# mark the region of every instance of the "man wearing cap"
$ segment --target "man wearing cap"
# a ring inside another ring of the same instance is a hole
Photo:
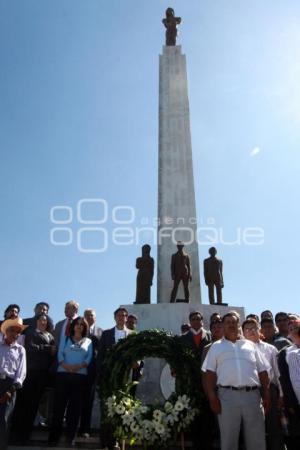
[[[172,255],[171,262],[171,276],[174,283],[170,299],[170,303],[174,303],[176,300],[177,291],[180,283],[182,281],[184,287],[184,291],[185,301],[189,303],[189,284],[192,280],[191,271],[190,259],[188,254],[183,251],[184,245],[182,241],[177,241],[177,247],[178,251]]]
[[[21,332],[27,327],[23,325],[22,319],[18,318],[8,319],[3,322],[1,326],[1,331],[4,337],[4,338],[0,343],[0,450],[6,450],[7,448],[9,423],[15,403],[16,390],[20,388],[26,376],[26,355],[24,347],[17,343],[17,340]]]
[[[216,257],[217,251],[215,247],[211,247],[209,250],[210,257],[204,260],[204,273],[205,283],[208,287],[209,300],[210,304],[215,304],[214,289],[216,288],[217,299],[217,303],[220,304],[222,303],[222,288],[224,287],[223,276],[223,265],[222,260]]]

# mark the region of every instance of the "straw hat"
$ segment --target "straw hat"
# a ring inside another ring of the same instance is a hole
[[[20,318],[16,318],[14,319],[8,319],[3,321],[1,327],[1,331],[3,335],[6,335],[6,332],[8,328],[13,327],[18,327],[20,330],[20,332],[24,331],[28,326],[29,325],[23,325],[23,320]]]

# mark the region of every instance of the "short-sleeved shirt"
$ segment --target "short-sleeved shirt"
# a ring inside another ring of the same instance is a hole
[[[260,386],[259,373],[270,369],[268,362],[263,357],[255,345],[250,340],[240,339],[235,342],[223,338],[212,344],[208,352],[202,367],[202,372],[211,371],[216,373],[217,377],[217,384],[223,386],[232,386],[236,387],[251,386]]]

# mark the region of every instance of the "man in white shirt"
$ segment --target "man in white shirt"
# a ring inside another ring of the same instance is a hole
[[[106,356],[107,351],[121,339],[125,338],[132,332],[126,326],[127,319],[128,317],[128,313],[126,309],[120,306],[114,313],[114,317],[116,325],[113,328],[103,331],[99,344],[98,350],[97,363],[97,367],[98,373],[102,371],[102,367]]]
[[[266,415],[265,420],[266,434],[268,447],[272,450],[285,450],[284,439],[280,422],[280,418],[279,405],[283,404],[282,393],[281,387],[279,381],[279,373],[277,363],[277,358],[278,350],[272,345],[262,341],[260,338],[260,334],[259,323],[254,319],[248,319],[243,322],[242,327],[245,338],[253,342],[271,367],[268,372],[270,380],[270,389],[271,403],[269,411]]]
[[[229,312],[223,316],[222,320],[224,332],[224,338],[212,344],[201,369],[206,373],[206,388],[210,406],[213,412],[218,415],[220,430],[222,450],[237,450],[241,424],[243,422],[243,433],[247,450],[265,450],[265,439],[264,412],[259,388],[262,387],[263,392],[264,408],[268,410],[270,402],[268,370],[269,366],[251,341],[239,338],[239,318],[235,312]]]
[[[127,337],[132,331],[127,328],[126,325],[128,314],[127,310],[123,307],[119,307],[114,313],[114,317],[116,325],[112,329],[104,330],[100,339],[98,350],[97,361],[97,372],[99,377],[108,376],[105,372],[105,358],[107,353],[110,348],[117,344],[119,340]],[[108,424],[102,423],[100,428],[100,432],[101,442],[102,446],[107,446],[109,450],[111,450],[114,448],[114,444],[113,433]],[[101,413],[101,420],[105,419]]]

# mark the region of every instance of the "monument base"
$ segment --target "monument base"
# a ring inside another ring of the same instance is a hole
[[[209,330],[209,323],[210,317],[214,312],[218,312],[221,316],[232,310],[238,311],[243,322],[245,315],[244,308],[214,304],[215,305],[187,303],[179,303],[140,304],[128,305],[123,305],[130,314],[135,314],[138,318],[138,331],[143,331],[149,329],[159,329],[171,332],[178,335],[181,335],[181,324],[189,322],[189,314],[193,311],[199,311],[203,314],[204,320],[204,328]],[[147,358],[145,361],[144,371],[137,388],[137,396],[145,403],[153,403],[154,401],[163,402],[169,397],[174,390],[175,386],[175,381],[172,377],[168,365],[165,360],[154,358]]]
[[[209,329],[209,321],[210,317],[213,313],[218,312],[222,316],[230,310],[235,310],[240,314],[242,322],[244,320],[245,314],[243,307],[228,306],[225,304],[216,304],[212,305],[208,304],[199,304],[191,303],[177,302],[175,303],[141,304],[121,305],[126,308],[129,314],[135,314],[138,318],[138,330],[141,331],[149,329],[161,329],[173,332],[175,334],[181,334],[181,324],[189,322],[189,314],[193,311],[200,311],[204,318],[204,328]]]

